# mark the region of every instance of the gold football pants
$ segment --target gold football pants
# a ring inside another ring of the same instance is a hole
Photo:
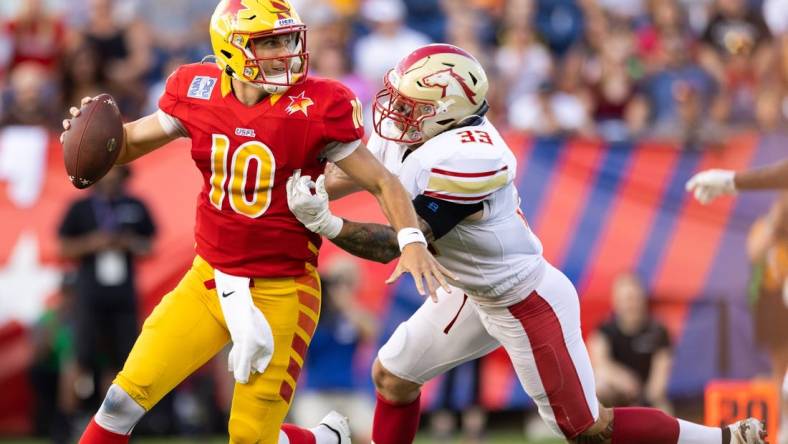
[[[123,368],[114,381],[148,411],[164,396],[185,378],[203,365],[228,343],[229,336],[216,291],[212,267],[198,255],[179,285],[164,297],[144,323],[142,330]],[[256,278],[251,281],[251,292],[254,303],[263,312],[271,327],[274,338],[274,352],[271,362],[263,373],[251,375],[248,384],[235,384],[229,424],[230,443],[275,444],[278,440],[280,426],[288,410],[307,349],[318,321],[321,301],[319,276],[313,266],[306,264],[305,275],[295,278]]]

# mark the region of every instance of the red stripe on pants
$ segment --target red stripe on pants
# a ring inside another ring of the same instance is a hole
[[[558,425],[567,438],[572,439],[584,431],[594,423],[594,418],[588,406],[582,385],[565,343],[562,328],[557,317],[549,303],[534,291],[527,298],[509,307],[509,311],[521,324],[530,342],[532,351],[541,381]]]

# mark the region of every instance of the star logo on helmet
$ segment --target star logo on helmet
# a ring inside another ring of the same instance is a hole
[[[313,105],[314,103],[311,98],[305,97],[305,92],[302,91],[298,96],[287,96],[290,100],[290,104],[287,106],[286,110],[290,116],[291,115],[299,111],[303,112],[304,116],[308,116],[308,107]]]
[[[243,0],[228,0],[225,9],[225,13],[231,13],[235,15],[242,10],[249,9],[244,3],[243,5]]]

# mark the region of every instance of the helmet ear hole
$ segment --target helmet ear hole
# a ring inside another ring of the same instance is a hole
[[[221,52],[226,58],[230,59],[232,58],[232,54],[229,51],[225,50],[221,50]]]
[[[444,119],[442,120],[436,122],[436,123],[443,126],[450,124],[454,122],[454,119]]]

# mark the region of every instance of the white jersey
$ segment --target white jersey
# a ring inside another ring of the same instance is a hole
[[[456,203],[472,204],[482,202],[484,206],[483,217],[477,221],[463,221],[434,243],[438,261],[458,276],[459,280],[453,283],[482,304],[500,305],[524,298],[538,283],[544,271],[545,263],[542,257],[542,244],[527,225],[519,210],[519,196],[513,181],[517,170],[516,158],[493,125],[486,118],[481,125],[453,129],[440,134],[406,156],[406,147],[373,134],[367,145],[371,152],[393,173],[397,175],[412,197],[423,195]]]

